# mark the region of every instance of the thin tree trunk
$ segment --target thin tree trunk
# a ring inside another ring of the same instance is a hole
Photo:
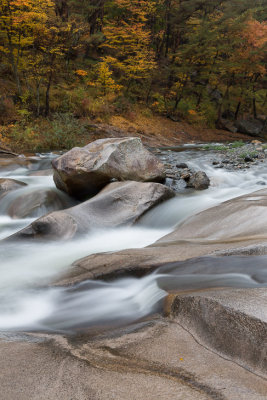
[[[241,105],[241,101],[239,101],[235,112],[235,120],[239,119],[238,118],[239,113]]]
[[[253,113],[254,119],[257,119],[257,108],[256,103],[256,99],[254,96],[253,101]]]
[[[152,82],[151,82],[148,89],[146,97],[146,105],[148,105],[150,96],[152,89]]]
[[[37,116],[41,115],[40,114],[40,89],[41,81],[40,81],[36,83],[36,92],[37,108]]]
[[[50,112],[50,91],[52,80],[53,73],[51,68],[47,85],[46,92],[45,110],[45,116],[49,116]]]
[[[182,99],[182,92],[179,97],[178,95],[175,100],[175,104],[173,110],[174,111],[176,111],[180,102]]]
[[[216,125],[219,129],[221,126],[222,115],[223,109],[223,103],[224,99],[228,97],[229,93],[229,91],[231,84],[228,82],[226,90],[220,103],[219,106],[217,116]]]
[[[16,84],[17,88],[18,95],[21,96],[22,94],[21,84],[19,75],[18,70],[18,64],[15,60],[13,52],[12,44],[10,41],[9,46],[9,57],[12,69]]]
[[[257,119],[257,111],[256,96],[255,89],[256,82],[258,78],[258,76],[256,76],[255,79],[254,83],[255,83],[253,86],[253,99],[252,103],[253,107],[253,113],[254,119]]]
[[[165,57],[167,57],[169,52],[170,38],[171,31],[170,14],[170,8],[171,4],[170,0],[166,0],[166,32],[165,49]]]

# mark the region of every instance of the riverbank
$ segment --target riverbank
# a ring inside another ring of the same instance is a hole
[[[140,137],[144,144],[152,147],[165,146],[175,146],[184,143],[203,143],[216,142],[220,143],[231,142],[240,140],[247,141],[254,140],[251,136],[239,133],[232,133],[228,131],[194,126],[184,122],[175,122],[165,117],[153,115],[146,116],[140,112],[134,114],[133,118],[127,118],[121,115],[111,116],[107,122],[98,122],[86,118],[76,119],[68,115],[58,116],[52,120],[41,118],[31,121],[12,124],[5,126],[0,126],[0,148],[7,149],[17,153],[27,153],[56,150],[67,150],[76,146],[83,146],[93,141],[101,138],[116,137]]]

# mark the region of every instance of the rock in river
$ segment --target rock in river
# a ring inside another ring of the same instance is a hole
[[[80,199],[89,196],[95,195],[105,186],[113,180],[124,181],[128,180],[146,182],[162,182],[165,177],[165,171],[164,167],[156,157],[145,148],[139,138],[131,137],[133,138],[114,138],[97,140],[82,148],[74,148],[60,157],[52,161],[54,172],[54,180],[57,187],[70,195]]]
[[[0,181],[0,195],[2,195],[4,193],[19,189],[23,187],[27,186],[26,183],[22,182],[12,179],[1,178]]]
[[[61,192],[56,189],[44,188],[39,188],[38,190],[26,192],[28,191],[21,192],[19,196],[10,196],[3,199],[3,203],[6,203],[6,211],[9,216],[16,219],[19,218],[37,218],[49,212],[56,210],[61,210],[75,204],[75,202],[65,194]],[[5,206],[1,201],[0,206],[0,211]]]
[[[132,225],[147,211],[157,204],[174,196],[174,192],[162,184],[154,183],[145,183],[128,181],[126,182],[115,182],[110,184],[97,195],[91,199],[84,202],[76,206],[63,211],[56,211],[38,219],[21,231],[9,238],[11,239],[24,238],[55,239],[69,239],[79,234],[86,233],[92,229],[111,228],[126,225]]]
[[[229,252],[242,247],[243,250],[238,250],[237,254],[245,252],[246,246],[265,244],[265,246],[259,249],[260,254],[267,254],[266,237],[267,202],[267,190],[263,189],[252,194],[248,194],[225,202],[217,206],[201,212],[189,218],[175,229],[174,231],[148,247],[141,249],[124,250],[110,254],[91,255],[75,262],[74,266],[78,274],[76,278],[72,278],[68,283],[73,283],[85,279],[93,279],[98,278],[103,279],[107,276],[116,276],[129,273],[145,274],[164,264],[179,261],[223,251]],[[248,250],[250,255],[257,250],[253,247]]]
[[[192,187],[196,189],[197,190],[204,190],[208,188],[210,184],[210,180],[205,172],[201,171],[197,171],[199,172],[196,172],[191,175],[187,184],[187,187]]]

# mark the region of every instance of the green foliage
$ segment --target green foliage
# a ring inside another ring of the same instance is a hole
[[[240,141],[236,141],[232,143],[230,143],[230,147],[234,149],[239,148],[244,146],[245,144],[241,139]]]
[[[240,157],[241,159],[245,159],[247,157],[252,158],[250,159],[257,158],[258,153],[256,152],[258,151],[251,151],[249,152],[245,152],[240,154]]]
[[[29,124],[27,121],[23,120],[10,127],[7,133],[6,131],[6,137],[11,140],[15,149],[19,150],[24,149],[31,151],[64,150],[70,149],[78,144],[83,145],[86,143],[86,135],[88,134],[86,125],[80,122],[71,115],[69,114],[55,114],[52,121],[42,119],[38,119]]]
[[[209,144],[211,145],[206,145],[203,147],[205,151],[206,150],[219,151],[227,151],[228,149],[228,147],[223,145],[215,145]]]

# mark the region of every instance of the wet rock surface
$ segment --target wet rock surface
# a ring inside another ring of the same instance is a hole
[[[228,289],[209,292],[171,295],[166,303],[166,313],[165,318],[156,315],[126,327],[116,329],[83,333],[74,336],[48,335],[42,334],[36,335],[30,334],[27,341],[17,338],[15,343],[0,342],[1,358],[0,363],[1,371],[0,380],[2,397],[17,400],[40,399],[63,400],[70,398],[81,400],[125,400],[130,398],[134,400],[146,399],[153,400],[159,397],[165,400],[175,399],[188,400],[262,400],[266,399],[267,383],[266,376],[260,365],[256,372],[252,369],[247,357],[243,360],[236,356],[236,349],[229,353],[229,348],[236,342],[237,338],[228,337],[228,328],[231,320],[234,329],[245,329],[245,336],[253,329],[254,317],[247,308],[246,300],[252,298],[250,302],[251,308],[262,296],[261,292],[250,293],[245,290],[238,291],[236,300]],[[261,337],[260,332],[256,330],[248,342],[244,341],[244,350],[251,342],[255,345]],[[215,310],[219,313],[220,319],[219,324],[212,323]],[[220,338],[220,349],[213,346],[215,338]],[[192,315],[196,317],[195,322],[190,315],[190,306],[193,306]],[[247,329],[245,322],[250,323]],[[226,331],[227,335],[221,340]],[[228,349],[226,354],[224,346]]]
[[[22,188],[23,187],[27,186],[27,184],[23,182],[17,180],[5,178],[1,178],[0,181],[0,196],[4,194],[5,193]]]
[[[210,185],[210,180],[205,172],[201,171],[196,172],[192,173],[187,182],[187,187],[191,187],[197,190],[203,190],[208,189],[208,188]]]
[[[75,271],[72,271],[72,277],[61,280],[62,284],[72,283],[86,279],[102,278],[130,273],[145,274],[152,271],[166,263],[170,263],[214,253],[220,251],[233,251],[237,248],[263,244],[267,241],[266,229],[267,209],[267,190],[263,189],[254,193],[236,198],[202,212],[189,218],[171,233],[165,236],[152,245],[142,249],[134,249],[124,250],[110,254],[99,254],[86,257],[74,263]],[[253,224],[250,223],[253,218]]]
[[[53,189],[40,189],[33,192],[23,193],[19,196],[14,199],[10,199],[10,203],[7,207],[7,214],[12,218],[18,219],[23,218],[36,218],[43,214],[57,210],[61,210],[70,206],[71,202],[73,204],[75,203],[69,199],[64,195]]]
[[[250,143],[245,143],[241,141],[225,144],[221,144],[199,145],[198,152],[206,157],[210,165],[217,169],[224,169],[230,171],[245,171],[250,168],[262,164],[266,158],[267,149],[266,145],[257,140]],[[187,183],[193,175],[199,172],[206,173],[207,177],[208,175],[207,171],[200,171],[191,166],[189,160],[181,161],[180,152],[184,150],[178,147],[173,149],[174,151],[166,149],[153,150],[165,166],[167,179],[166,180],[166,184],[178,192],[180,192],[188,186]]]
[[[61,211],[57,211],[46,215],[36,220],[29,226],[11,237],[9,240],[34,238],[44,240],[70,239],[78,235],[87,233],[93,229],[112,228],[125,225],[132,225],[146,212],[159,203],[174,196],[174,192],[163,185],[156,183],[146,183],[127,181],[129,182],[115,182],[108,185],[97,195],[91,199],[71,208]]]
[[[15,400],[64,400],[68,399],[83,400],[142,400],[169,399],[265,400],[267,391],[266,371],[267,301],[266,288],[248,289],[213,289],[219,274],[229,274],[228,281],[240,285],[241,277],[230,274],[248,276],[248,285],[253,281],[259,285],[266,283],[265,260],[260,261],[254,256],[267,254],[266,246],[267,190],[263,190],[238,198],[201,212],[187,219],[171,233],[147,248],[126,250],[118,252],[95,254],[77,261],[68,275],[57,279],[57,284],[68,285],[71,292],[73,282],[83,282],[88,279],[108,279],[131,275],[143,276],[161,266],[161,271],[173,273],[163,288],[169,292],[164,305],[164,315],[154,314],[136,322],[116,329],[106,324],[95,326],[91,329],[82,329],[76,334],[68,335],[64,332],[49,334],[45,332],[23,334],[7,332],[1,335],[0,348],[1,353],[0,368],[1,398]],[[114,226],[125,223],[133,224],[147,210],[159,201],[172,197],[173,193],[163,185],[153,183],[118,182],[110,184],[95,197],[71,209],[50,214],[34,222],[21,234],[29,238],[36,237],[69,238],[88,231],[92,227]],[[191,162],[179,161],[179,154],[158,151],[159,156],[176,172],[180,169],[185,186],[190,178],[190,170],[197,172]],[[178,290],[174,285],[188,274],[193,282],[203,274],[202,285],[198,290],[187,287],[184,280]],[[240,270],[235,268],[235,256],[255,255],[242,262],[238,259]],[[217,254],[221,257],[200,257],[209,254]],[[221,161],[210,158],[210,163],[217,162]],[[110,301],[110,296],[105,296],[104,301]],[[64,305],[69,313],[69,302]],[[204,149],[200,149],[201,154],[206,154]],[[224,152],[219,156],[226,157]]]

